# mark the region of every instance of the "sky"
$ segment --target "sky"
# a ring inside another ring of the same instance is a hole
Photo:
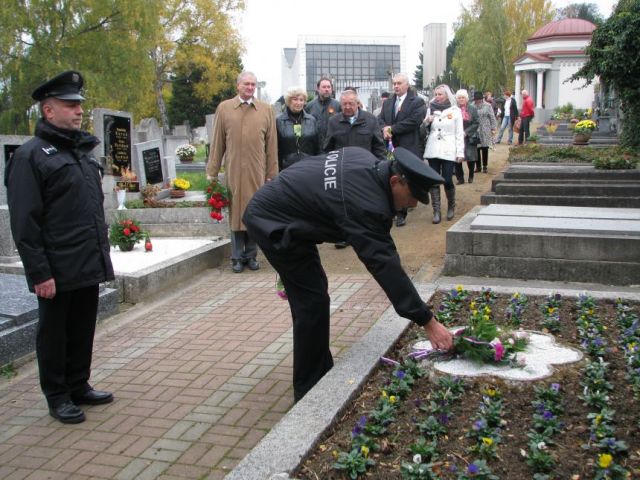
[[[255,72],[259,81],[266,81],[265,89],[272,102],[281,96],[281,58],[283,48],[296,48],[298,35],[331,35],[400,36],[406,38],[408,73],[411,77],[419,60],[418,54],[422,43],[423,27],[429,23],[447,23],[448,40],[453,39],[453,24],[462,12],[461,4],[469,5],[472,0],[245,0],[246,10],[235,20],[245,46],[245,53],[242,58],[245,69]],[[606,19],[611,13],[616,0],[584,0],[584,3],[595,3]],[[572,3],[583,3],[579,0],[551,0],[555,7],[560,8]]]

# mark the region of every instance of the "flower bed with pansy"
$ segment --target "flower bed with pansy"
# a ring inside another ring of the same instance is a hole
[[[507,381],[488,376],[459,378],[439,373],[417,359],[414,345],[424,338],[423,329],[411,326],[394,349],[386,355],[361,392],[319,442],[311,456],[302,463],[294,477],[301,479],[509,479],[514,478],[583,480],[640,478],[640,303],[596,300],[586,294],[571,297],[552,292],[545,296],[527,298],[524,294],[497,295],[488,289],[473,293],[460,287],[447,292],[438,292],[432,301],[441,321],[453,326],[470,326],[482,313],[490,319],[479,319],[497,327],[495,333],[502,346],[509,345],[508,336],[521,329],[548,332],[561,344],[580,350],[585,357],[579,362],[557,366],[551,377],[533,381]],[[480,344],[481,361],[517,363],[518,353],[514,347],[509,354],[494,341]],[[444,356],[428,354],[427,362],[447,361]],[[467,355],[463,347],[457,354]],[[466,336],[475,340],[471,331]]]

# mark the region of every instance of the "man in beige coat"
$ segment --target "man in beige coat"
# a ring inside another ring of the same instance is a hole
[[[259,270],[259,265],[256,259],[257,245],[248,235],[242,220],[245,207],[258,189],[278,173],[277,148],[277,136],[274,113],[271,106],[254,98],[257,81],[256,76],[250,72],[242,72],[237,79],[238,96],[223,102],[217,108],[212,142],[206,170],[207,178],[216,179],[224,160],[225,180],[231,194],[230,219],[232,250],[232,268],[235,273],[241,273],[246,265],[252,270]]]

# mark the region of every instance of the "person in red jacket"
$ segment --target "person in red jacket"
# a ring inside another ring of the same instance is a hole
[[[523,103],[520,114],[521,123],[518,140],[518,144],[520,145],[524,144],[524,141],[529,138],[530,134],[530,123],[534,116],[534,106],[533,99],[529,95],[527,90],[522,90]]]

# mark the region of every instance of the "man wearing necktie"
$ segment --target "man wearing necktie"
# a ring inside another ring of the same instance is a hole
[[[257,81],[256,76],[250,72],[243,72],[238,76],[237,85],[238,96],[220,103],[216,111],[213,138],[206,170],[208,179],[216,179],[221,167],[225,167],[225,181],[231,193],[230,214],[229,222],[231,230],[232,256],[232,268],[235,273],[241,273],[246,265],[251,270],[259,270],[259,265],[256,259],[257,247],[255,242],[247,233],[242,218],[246,205],[260,187],[278,173],[277,138],[274,112],[270,106],[254,98]]]
[[[420,126],[426,115],[426,107],[423,99],[413,93],[409,87],[409,77],[403,73],[398,73],[393,78],[393,84],[394,94],[389,100],[385,101],[378,119],[385,143],[392,142],[394,148],[401,147],[405,148],[421,158],[419,132]],[[397,213],[396,222],[397,227],[405,225],[406,221],[407,209]]]

